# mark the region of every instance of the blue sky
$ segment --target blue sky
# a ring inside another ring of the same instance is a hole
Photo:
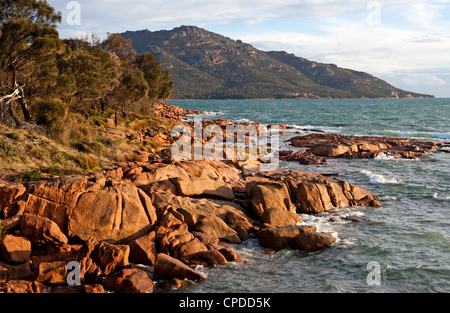
[[[63,14],[63,20],[59,28],[62,37],[77,37],[86,33],[94,33],[104,38],[107,33],[146,29],[153,30],[170,29],[183,25],[195,25],[234,39],[240,39],[262,50],[283,50],[313,61],[336,64],[341,67],[367,72],[385,80],[397,87],[412,91],[450,98],[450,0],[427,1],[423,0],[382,0],[378,1],[360,0],[224,0],[90,0],[69,1],[62,0],[47,1]]]

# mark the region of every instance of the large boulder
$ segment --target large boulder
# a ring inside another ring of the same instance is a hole
[[[328,211],[334,208],[334,207],[328,194],[328,190],[324,184],[305,181],[298,186],[297,201],[299,205],[301,212],[306,213],[318,213]]]
[[[300,217],[297,213],[292,212],[277,208],[265,210],[260,220],[262,223],[266,223],[272,226],[277,227],[295,226],[299,223],[302,223],[302,219]]]
[[[234,194],[232,188],[227,184],[223,182],[210,179],[200,178],[194,177],[192,178],[178,178],[174,180],[175,185],[180,195],[187,196],[200,196],[221,198],[229,200],[234,200]]]
[[[291,201],[289,191],[287,187],[284,183],[281,183],[267,179],[259,179],[251,181],[246,185],[245,189],[247,194],[251,199],[254,214],[259,218],[262,216],[265,210],[273,208],[279,208],[283,209],[287,211],[295,212],[295,207]]]
[[[209,216],[203,218],[196,223],[194,227],[195,231],[201,232],[211,237],[217,238],[223,240],[233,243],[242,243],[236,231],[230,227],[220,218],[216,216]]]
[[[258,239],[261,246],[272,249],[278,251],[293,245],[294,238],[302,232],[309,231],[316,231],[316,227],[311,226],[297,225],[299,226],[277,227],[273,227],[269,226],[258,231]]]
[[[4,218],[12,216],[18,213],[14,209],[13,211],[16,199],[20,198],[26,191],[26,188],[21,184],[12,182],[0,181],[0,218]]]
[[[346,153],[351,152],[351,148],[349,146],[342,144],[328,144],[324,145],[319,145],[308,150],[308,152],[317,156],[329,157],[333,158],[338,157],[345,154]]]
[[[336,241],[335,237],[329,234],[321,232],[317,232],[303,231],[294,238],[293,243],[293,247],[305,251],[312,251],[321,250],[325,248]]]
[[[105,287],[119,293],[148,293],[152,291],[154,286],[152,280],[146,272],[142,270],[135,268],[127,268],[122,270],[119,272],[114,274],[110,277],[108,277],[104,284]]]
[[[142,264],[149,265],[153,266],[155,262],[157,253],[155,239],[156,234],[154,230],[134,240],[129,243],[131,257],[133,261]]]
[[[57,224],[51,220],[45,217],[40,216],[36,216],[29,214],[23,214],[20,223],[20,228],[22,236],[28,238],[31,242],[32,246],[40,246],[46,244],[60,245],[68,243],[68,239],[61,231]]]
[[[339,208],[357,206],[380,207],[379,198],[377,196],[363,188],[344,181],[336,181],[324,179],[312,179],[301,182],[297,187],[297,201],[299,210],[304,213],[316,213],[325,212],[335,208]]]
[[[64,261],[53,261],[51,262],[40,262],[38,265],[38,271],[37,275],[36,280],[37,281],[44,284],[63,284],[66,282],[67,270],[67,263]]]
[[[4,258],[6,262],[14,264],[19,264],[27,262],[30,258],[31,252],[31,242],[27,238],[16,236],[10,235],[6,235],[0,239],[0,251]]]
[[[92,237],[100,241],[105,240],[116,242],[130,240],[143,234],[156,222],[156,213],[149,197],[144,193],[135,187],[120,182],[120,185],[106,187],[102,189],[85,193],[80,196],[75,206],[69,215],[68,226],[68,234],[72,237],[78,237],[84,241]]]
[[[205,276],[199,272],[193,269],[179,260],[172,257],[166,254],[160,253],[157,255],[156,262],[154,267],[154,271],[153,278],[156,280],[168,280],[173,278],[182,279],[180,280],[186,279],[194,281],[200,280],[204,280]]]

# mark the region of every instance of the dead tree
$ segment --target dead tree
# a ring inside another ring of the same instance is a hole
[[[29,119],[30,117],[27,103],[24,94],[24,86],[17,86],[16,84],[16,88],[11,94],[0,97],[0,123],[6,126],[11,128],[15,128],[20,125],[20,121],[15,112],[14,108],[14,104],[17,100],[22,107],[24,114],[25,119]]]

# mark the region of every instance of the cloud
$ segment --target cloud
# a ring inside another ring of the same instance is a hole
[[[439,87],[443,86],[447,84],[446,81],[436,76],[428,74],[412,74],[405,76],[402,80],[405,86],[417,87],[418,86],[427,85],[425,86]]]

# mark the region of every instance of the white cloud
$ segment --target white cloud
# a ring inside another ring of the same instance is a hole
[[[405,76],[402,80],[404,84],[404,85],[414,87],[421,86],[423,85],[435,87],[439,87],[443,86],[447,84],[446,81],[436,76],[428,74],[412,74]]]

